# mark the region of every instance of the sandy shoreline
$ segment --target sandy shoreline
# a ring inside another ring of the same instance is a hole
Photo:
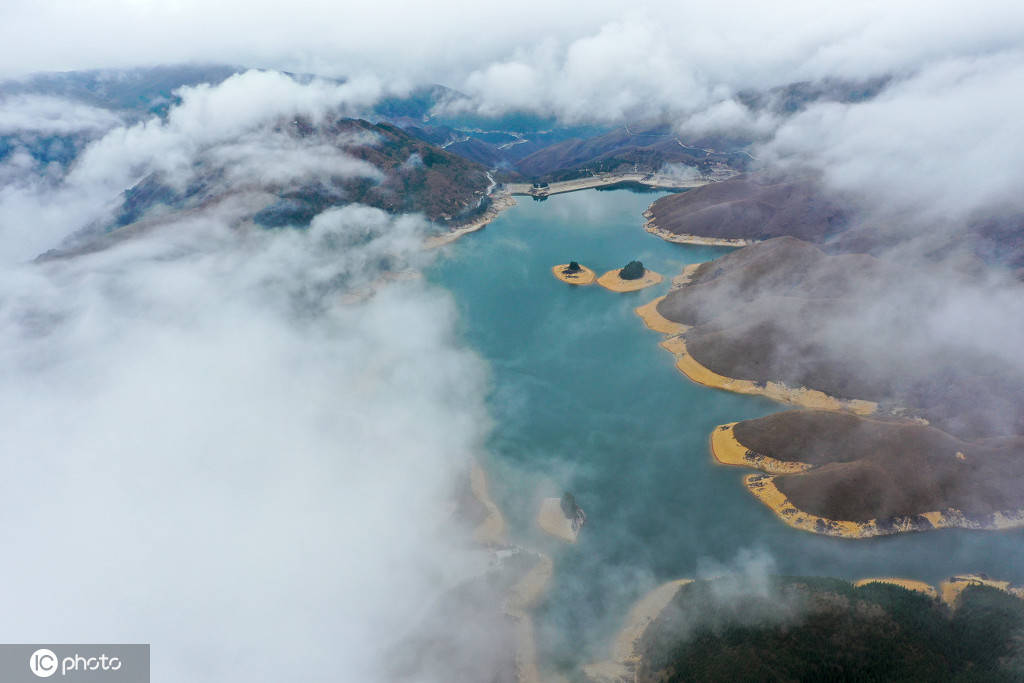
[[[622,183],[635,183],[656,189],[673,190],[689,189],[716,182],[721,179],[696,179],[684,181],[657,174],[624,173],[620,174],[606,174],[550,183],[546,188],[534,188],[532,183],[507,183],[492,195],[492,205],[477,219],[442,234],[429,237],[423,242],[426,249],[438,248],[451,243],[463,236],[480,230],[498,217],[501,212],[516,205],[515,196],[545,197],[558,194],[611,186]],[[741,240],[699,241],[708,239],[695,236],[682,236],[693,239],[671,239],[671,233],[652,232],[665,239],[682,243],[733,246],[744,246]],[[651,220],[644,227],[650,232]],[[648,215],[649,210],[643,214]]]
[[[642,663],[641,653],[637,652],[639,643],[647,629],[673,600],[682,586],[692,583],[692,579],[681,579],[663,584],[643,597],[633,605],[628,614],[625,624],[612,645],[609,659],[586,665],[582,668],[586,678],[591,683],[635,683],[638,666]],[[1024,587],[1012,586],[1010,582],[991,579],[982,575],[967,574],[954,576],[940,584],[938,588],[924,581],[891,576],[863,578],[849,582],[858,588],[873,584],[893,585],[922,594],[934,600],[941,600],[951,608],[955,609],[960,595],[969,585],[985,585],[1024,600]]]
[[[759,240],[736,238],[715,238],[696,235],[675,233],[658,227],[649,209],[642,214],[647,220],[644,225],[644,229],[649,233],[669,242],[692,245],[705,246],[718,246],[738,248],[758,243]]]
[[[530,613],[546,592],[553,574],[553,562],[547,555],[539,554],[538,563],[518,582],[511,589],[504,605],[504,613],[516,620],[516,629],[517,650],[515,660],[518,683],[540,683],[541,679],[537,662],[536,641],[533,623]]]
[[[659,616],[675,597],[681,587],[693,581],[690,579],[680,579],[663,584],[647,594],[632,606],[628,614],[625,625],[616,638],[612,646],[609,659],[584,666],[583,671],[592,683],[622,683],[634,681],[637,667],[641,659],[637,649],[640,640],[648,627]]]
[[[1024,510],[998,512],[991,515],[968,516],[957,510],[931,511],[910,515],[864,521],[838,520],[815,515],[797,508],[775,484],[777,476],[798,476],[815,468],[811,464],[795,461],[782,461],[759,454],[749,449],[735,437],[734,422],[714,428],[709,441],[713,457],[719,463],[758,469],[769,474],[752,474],[745,476],[743,482],[749,492],[774,512],[777,517],[791,527],[818,534],[857,539],[944,528],[957,528],[981,530],[1001,530],[1024,527]]]
[[[622,293],[629,292],[638,291],[663,282],[663,276],[651,270],[646,270],[643,276],[635,280],[628,280],[622,279],[619,275],[620,269],[615,269],[606,272],[597,279],[597,283],[608,290]]]
[[[811,514],[797,508],[775,485],[774,480],[779,475],[751,474],[744,477],[744,484],[754,496],[773,511],[780,519],[793,528],[820,534],[845,538],[857,539],[944,528],[956,528],[996,531],[1024,527],[1024,510],[999,512],[983,516],[985,520],[968,516],[957,510],[933,511],[881,520],[873,519],[863,522],[830,519]]]
[[[893,577],[872,577],[858,580],[852,584],[856,587],[861,587],[875,583],[894,585],[913,591],[922,593],[934,599],[938,599],[938,592],[935,587],[927,583],[916,580]]]
[[[750,380],[735,379],[718,374],[698,362],[689,353],[684,339],[680,334],[662,341],[660,345],[675,356],[677,369],[692,381],[707,386],[743,394],[763,396],[784,403],[804,408],[823,410],[847,411],[864,416],[873,414],[877,409],[877,403],[856,399],[839,399],[828,395],[823,392],[803,387],[791,387],[779,382],[756,383]]]
[[[718,426],[712,432],[710,439],[710,446],[713,457],[718,462],[725,465],[748,467],[775,474],[792,474],[806,471],[814,467],[807,463],[792,461],[784,461],[757,453],[749,449],[736,439],[733,430],[737,422]]]
[[[424,247],[428,249],[437,248],[451,243],[465,235],[480,230],[499,216],[501,212],[516,205],[516,201],[508,192],[500,192],[492,196],[492,203],[480,217],[464,225],[442,234],[429,237],[424,241]]]
[[[690,283],[692,278],[703,262],[699,263],[694,263],[685,266],[680,274],[673,277],[671,281],[671,289],[678,289]]]
[[[485,472],[478,463],[474,462],[471,469],[470,476],[471,490],[474,496],[487,510],[487,514],[484,520],[473,532],[474,540],[485,545],[499,545],[504,544],[506,527],[505,521],[501,511],[490,496]]]
[[[954,609],[962,592],[969,586],[985,586],[1005,592],[1018,598],[1024,599],[1024,588],[1012,586],[1009,581],[995,580],[982,575],[973,574],[955,575],[939,584],[939,589],[942,601]]]
[[[668,335],[672,335],[679,334],[686,331],[687,326],[670,320],[662,316],[657,310],[657,305],[666,298],[663,296],[653,300],[647,304],[637,307],[634,311],[643,321],[646,326],[653,331]]]
[[[541,529],[550,535],[570,543],[576,543],[581,527],[573,529],[573,521],[566,517],[561,506],[561,498],[544,498],[541,503],[536,522]]]
[[[988,515],[965,515],[956,508],[862,522],[830,519],[811,514],[796,507],[775,485],[775,477],[781,475],[798,476],[815,468],[812,464],[796,461],[783,461],[758,453],[741,443],[735,436],[735,422],[717,426],[709,437],[711,456],[719,464],[752,468],[767,473],[746,475],[744,484],[750,492],[789,526],[814,533],[847,538],[864,538],[943,528],[957,528],[983,530],[1000,530],[1024,527],[1024,510],[1001,511]],[[687,326],[669,320],[660,315],[656,308],[660,298],[636,309],[636,313],[650,329],[668,335],[659,345],[675,356],[677,369],[695,383],[740,394],[763,396],[795,407],[817,410],[844,411],[863,416],[869,416],[877,412],[877,403],[858,399],[840,399],[806,387],[791,387],[779,382],[756,382],[723,376],[700,364],[688,351],[684,334]],[[678,281],[680,287],[685,285],[699,264],[692,264]]]
[[[512,616],[524,616],[525,612],[536,606],[545,594],[552,578],[554,570],[552,559],[545,554],[537,553],[539,558],[538,563],[517,583],[512,587],[505,605],[505,612]]]
[[[515,621],[515,657],[516,677],[517,683],[541,683],[541,678],[537,662],[536,644],[533,623],[530,612],[540,601],[548,589],[554,571],[553,560],[543,553],[535,553],[539,561],[511,587],[504,600],[502,611]],[[474,541],[487,546],[508,549],[506,542],[506,525],[502,513],[489,494],[486,473],[478,463],[474,462],[470,471],[470,483],[472,495],[488,510],[486,518],[474,531]]]
[[[580,265],[580,270],[574,273],[565,273],[563,272],[570,264],[560,264],[552,267],[552,273],[559,280],[568,284],[582,286],[593,284],[596,279],[596,275],[594,271],[585,266]]]
[[[710,387],[743,394],[764,396],[780,402],[804,408],[852,412],[865,417],[876,412],[878,403],[857,399],[840,399],[806,387],[791,387],[779,382],[757,382],[732,378],[718,374],[701,364],[689,354],[683,334],[690,326],[667,319],[657,311],[657,305],[666,297],[661,297],[634,310],[649,329],[668,336],[659,345],[675,356],[677,369],[692,381]],[[688,284],[701,263],[687,265],[680,274],[672,279],[673,288],[679,288]],[[603,285],[602,279],[617,271],[610,271],[597,280]]]

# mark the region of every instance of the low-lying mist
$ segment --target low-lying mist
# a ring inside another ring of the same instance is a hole
[[[66,176],[10,187],[2,202],[4,269],[0,276],[0,450],[4,455],[1,539],[9,554],[0,601],[0,637],[10,642],[154,642],[153,680],[381,680],[389,649],[415,631],[417,620],[453,584],[486,568],[487,559],[452,516],[453,501],[488,430],[485,365],[453,334],[456,312],[449,294],[414,277],[395,280],[388,275],[426,266],[425,220],[353,205],[324,211],[306,228],[263,230],[244,223],[230,201],[179,214],[99,250],[35,263],[16,263],[58,243],[107,207],[134,176],[157,166],[190,170],[211,146],[244,151],[229,160],[234,174],[259,174],[269,158],[281,175],[320,162],[301,146],[280,157],[273,136],[236,137],[289,112],[322,110],[343,101],[345,93],[254,72],[214,89],[194,88],[167,121],[115,129],[90,147]],[[39,208],[49,207],[49,218],[28,244],[23,238]],[[81,198],[95,214],[83,216],[71,198]],[[246,116],[233,115],[246,102]]]
[[[96,254],[3,272],[0,301],[0,411],[4,414],[0,448],[5,455],[2,541],[9,550],[2,604],[1,637],[10,641],[159,642],[154,661],[155,680],[327,680],[373,680],[378,656],[414,624],[414,617],[454,580],[481,567],[452,525],[449,502],[488,426],[483,406],[485,367],[452,337],[453,307],[448,295],[417,280],[388,284],[363,303],[342,304],[343,292],[378,277],[381,258],[421,263],[419,220],[389,218],[375,210],[352,207],[321,214],[308,230],[236,233],[213,214],[167,226],[163,231]]]

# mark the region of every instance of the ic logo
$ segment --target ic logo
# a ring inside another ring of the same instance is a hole
[[[29,667],[33,674],[38,677],[45,678],[52,676],[57,671],[59,662],[55,653],[51,650],[43,648],[37,650],[30,656]]]

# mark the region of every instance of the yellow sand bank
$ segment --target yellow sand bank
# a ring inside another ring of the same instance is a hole
[[[644,229],[648,232],[664,240],[675,243],[695,245],[710,246],[741,247],[757,243],[758,240],[752,240],[736,238],[715,238],[686,234],[678,234],[659,228],[653,218],[645,222]]]
[[[437,248],[451,243],[465,235],[480,230],[499,216],[501,212],[516,205],[516,201],[508,192],[493,195],[491,205],[479,218],[467,224],[443,234],[430,237],[425,240],[424,247],[428,249]]]
[[[795,507],[773,482],[778,475],[750,474],[743,479],[747,489],[787,524],[795,528],[819,534],[849,538],[864,538],[916,531],[922,531],[941,528],[960,528],[980,530],[1002,530],[1024,526],[1024,510],[995,513],[989,522],[984,523],[967,517],[957,510],[932,511],[904,517],[896,517],[886,520],[873,519],[863,522],[830,519],[807,513]]]
[[[540,683],[541,680],[537,664],[536,643],[532,618],[525,614],[516,618],[515,635],[516,642],[515,665],[517,683]]]
[[[561,507],[561,500],[557,498],[544,498],[541,503],[537,519],[538,526],[547,533],[570,543],[576,543],[580,529],[574,529],[571,520],[566,517]]]
[[[775,485],[776,476],[748,475],[743,481],[748,490],[787,524],[795,528],[820,534],[850,538],[863,538],[939,528],[1004,529],[1024,526],[1024,510],[997,513],[984,523],[967,517],[957,510],[934,511],[883,520],[874,519],[864,522],[830,519],[811,514],[797,508]],[[775,475],[788,475],[797,476],[815,467],[807,463],[782,461],[751,451],[735,438],[734,422],[714,428],[710,438],[712,456],[721,464],[751,467]]]
[[[487,510],[487,514],[484,520],[474,531],[474,540],[480,543],[492,545],[497,545],[505,543],[505,522],[501,511],[490,497],[485,473],[478,463],[474,462],[471,469],[470,476],[471,490],[474,496]]]
[[[693,581],[690,579],[681,579],[663,584],[640,599],[631,609],[626,619],[626,623],[614,641],[609,659],[584,666],[583,671],[592,683],[622,683],[635,681],[635,670],[640,661],[640,656],[637,649],[639,642],[646,630],[675,597],[681,587]]]
[[[631,608],[623,628],[617,636],[612,646],[609,659],[585,665],[583,671],[589,683],[635,683],[636,671],[641,661],[638,645],[646,630],[673,600],[681,587],[693,581],[689,579],[682,579],[663,584],[646,595]],[[895,585],[924,594],[934,599],[940,598],[952,607],[963,590],[970,585],[984,585],[999,589],[1020,598],[1024,598],[1024,588],[1011,586],[1007,581],[998,581],[975,575],[963,575],[953,577],[940,585],[940,590],[923,581],[894,577],[870,577],[851,582],[858,588],[872,583]]]
[[[505,597],[503,612],[515,621],[515,663],[517,683],[542,683],[537,663],[536,646],[533,623],[529,612],[547,592],[553,573],[553,563],[550,557],[538,552],[538,562],[520,580],[511,587]],[[505,543],[505,522],[500,510],[490,497],[485,471],[474,461],[470,473],[470,481],[472,494],[487,510],[487,516],[474,532],[474,540],[489,545],[501,545]]]
[[[982,585],[1006,592],[1019,598],[1024,598],[1024,588],[1011,586],[1010,582],[991,579],[984,576],[971,574],[953,576],[940,584],[941,599],[948,605],[953,608],[957,607],[957,602],[963,590],[972,585]]]
[[[879,530],[873,520],[864,523],[848,521],[833,520],[806,513],[796,508],[774,484],[775,476],[755,474],[744,477],[744,484],[752,494],[768,507],[787,524],[795,528],[810,532],[847,538],[865,538],[916,529],[910,528],[888,531]]]
[[[646,595],[631,608],[626,620],[626,624],[617,637],[612,650],[612,658],[622,661],[636,656],[636,646],[649,625],[655,620],[674,598],[682,586],[692,583],[692,579],[679,579],[663,584]]]
[[[547,590],[553,575],[553,562],[551,558],[539,552],[539,562],[519,581],[510,590],[505,607],[505,613],[514,616],[520,616],[535,606],[545,594]]]
[[[878,583],[894,585],[913,591],[922,593],[932,598],[938,598],[938,591],[931,585],[921,581],[916,580],[892,577],[874,577],[857,580],[854,584],[855,587],[860,587],[874,583]]]
[[[663,282],[663,276],[649,269],[645,271],[643,277],[633,280],[625,280],[619,277],[619,269],[615,269],[607,272],[597,279],[598,284],[612,291],[619,292],[627,292],[638,291]]]
[[[525,614],[518,617],[515,630],[517,646],[515,657],[516,679],[517,683],[542,683],[537,663],[536,642],[532,618]]]
[[[696,263],[686,265],[680,274],[673,277],[671,281],[671,289],[678,289],[690,283],[694,274],[703,263]]]
[[[570,273],[562,272],[568,268],[569,264],[561,264],[552,267],[552,272],[557,279],[572,285],[589,285],[594,283],[596,276],[594,271],[584,266],[580,265],[580,270],[576,272]]]
[[[635,312],[643,321],[648,328],[656,332],[669,335],[679,334],[687,330],[688,326],[670,320],[661,315],[657,309],[657,305],[666,298],[662,296],[642,306],[636,308]]]
[[[546,555],[538,553],[538,562],[508,592],[504,600],[503,611],[515,621],[515,663],[517,683],[541,683],[537,660],[533,623],[529,612],[546,592],[553,574],[553,561]],[[485,471],[475,461],[470,471],[470,482],[472,494],[488,511],[484,520],[474,531],[474,541],[492,546],[505,544],[505,522],[500,510],[490,497]]]
[[[860,415],[871,415],[877,408],[877,403],[871,401],[838,399],[822,392],[804,387],[792,387],[776,382],[767,382],[762,385],[749,380],[736,379],[717,374],[694,359],[687,351],[685,340],[682,336],[676,336],[661,342],[661,346],[676,356],[676,368],[694,382],[707,386],[743,394],[764,396],[780,402],[806,408],[824,410],[845,410]]]
[[[734,433],[734,427],[737,422],[718,426],[712,432],[710,439],[711,452],[715,459],[722,464],[755,468],[772,474],[792,474],[806,471],[812,468],[810,464],[794,461],[784,461],[757,453],[749,449],[737,440]]]
[[[553,561],[546,555],[540,553],[538,563],[518,582],[510,590],[504,605],[504,613],[515,620],[516,648],[515,659],[516,677],[517,683],[540,683],[541,679],[537,665],[536,644],[532,619],[529,612],[546,592],[553,573]]]

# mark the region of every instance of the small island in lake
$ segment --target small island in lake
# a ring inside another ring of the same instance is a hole
[[[573,495],[566,491],[561,498],[545,498],[541,503],[537,521],[541,529],[554,536],[571,543],[576,542],[580,531],[586,520],[586,516],[582,508],[577,504]]]
[[[578,285],[590,285],[595,281],[596,275],[593,270],[581,265],[575,261],[571,261],[570,263],[557,265],[552,267],[552,272],[556,278],[569,284]]]
[[[640,261],[633,260],[621,269],[608,271],[597,279],[598,284],[612,291],[621,292],[637,291],[660,283],[663,279],[662,275],[645,268]]]

